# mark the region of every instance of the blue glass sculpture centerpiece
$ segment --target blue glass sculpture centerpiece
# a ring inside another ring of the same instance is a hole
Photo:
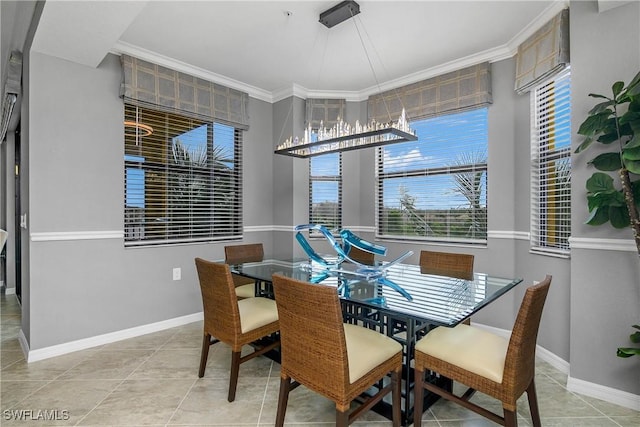
[[[360,238],[347,229],[340,230],[341,244],[325,226],[317,224],[304,224],[295,227],[296,239],[312,262],[307,267],[316,274],[311,279],[311,283],[318,283],[330,276],[344,274],[356,277],[355,281],[365,280],[387,286],[395,290],[411,302],[413,297],[404,289],[392,281],[386,278],[386,270],[392,266],[412,255],[414,251],[409,251],[394,260],[376,265],[364,264],[349,256],[352,247],[378,255],[386,256],[386,247],[372,243]],[[329,259],[320,256],[311,246],[301,232],[305,230],[315,230],[322,234],[336,252],[336,256]],[[355,271],[348,271],[341,268],[345,260],[356,266]],[[348,292],[348,283],[342,283],[338,291]],[[384,303],[384,298],[376,298],[376,303]]]

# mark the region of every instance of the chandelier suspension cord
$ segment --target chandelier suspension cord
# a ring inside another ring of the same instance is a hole
[[[292,100],[289,105],[289,107],[286,118],[283,122],[280,135],[277,141],[282,141],[286,125],[289,121],[292,115],[293,109],[293,95]],[[286,17],[285,22],[283,33],[285,39],[287,38],[286,36],[290,35],[290,23],[292,14],[288,12],[284,12]],[[290,76],[290,81],[293,82],[293,71],[290,67],[289,72]],[[292,90],[294,89],[292,85]]]
[[[373,75],[378,91],[382,92],[381,86],[370,57],[367,49],[364,42],[364,39],[356,22],[356,18],[351,11],[350,12],[351,16],[366,57]],[[375,48],[367,31],[366,32],[366,28],[359,17],[357,17],[358,21],[359,20],[364,32],[373,48],[383,69],[386,71],[383,63],[380,58],[380,56]],[[390,121],[392,120],[391,113],[385,97],[383,95],[382,100],[388,115]],[[401,105],[403,109],[405,108],[401,98],[398,94],[396,89],[394,87],[393,91]]]

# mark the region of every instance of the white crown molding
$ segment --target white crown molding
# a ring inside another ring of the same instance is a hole
[[[31,233],[30,236],[31,241],[35,242],[46,241],[56,241],[79,240],[89,240],[112,239],[120,239],[124,238],[124,232],[121,230],[116,230],[114,231],[86,231],[52,232],[45,232]]]
[[[562,10],[569,6],[569,0],[559,0],[553,2],[522,30],[505,44],[408,75],[357,91],[312,90],[294,83],[291,87],[281,89],[271,92],[203,69],[136,46],[119,40],[110,51],[118,56],[123,53],[180,71],[239,90],[246,92],[252,97],[272,103],[294,96],[304,99],[311,98],[328,98],[345,99],[351,102],[358,102],[365,101],[371,95],[414,83],[443,74],[483,62],[495,62],[510,58],[516,54],[518,45]]]
[[[490,230],[486,233],[488,238],[501,239],[528,240],[530,239],[530,233],[528,232],[515,231],[501,230]]]
[[[556,0],[551,4],[509,41],[506,45],[512,56],[516,54],[518,46],[545,24],[555,17],[559,13],[563,10],[569,7],[570,2],[567,0]]]
[[[634,240],[624,239],[615,239],[593,238],[582,238],[570,237],[569,240],[570,248],[573,249],[602,250],[620,251],[629,252],[636,252],[637,250]]]
[[[598,399],[640,412],[640,395],[638,395],[613,388],[585,381],[569,376],[567,382],[567,390],[573,392]]]
[[[19,334],[19,339],[26,355],[27,362],[29,363],[54,357],[77,351],[111,343],[152,333],[180,326],[203,320],[203,312],[192,314],[136,327],[92,337],[56,345],[30,351],[21,330]]]
[[[246,92],[252,97],[268,102],[273,103],[273,97],[271,92],[247,84],[233,79],[177,60],[136,46],[119,40],[112,48],[110,52],[117,55],[126,54],[178,71],[182,72],[235,89]]]

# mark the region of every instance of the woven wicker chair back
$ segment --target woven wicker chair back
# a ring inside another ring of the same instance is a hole
[[[312,390],[339,400],[344,399],[345,391],[349,383],[348,363],[342,313],[338,295],[334,286],[316,285],[274,274],[273,283],[280,325],[281,349],[282,356],[281,371]]]
[[[200,283],[203,303],[204,319],[204,331],[224,342],[233,343],[241,333],[241,324],[235,288],[228,264],[211,262],[197,257],[195,261]]]
[[[229,246],[225,246],[225,263],[229,264],[233,264],[245,262],[258,262],[263,260],[264,255],[263,244],[261,243],[256,243],[254,244],[235,245]]]
[[[354,246],[351,246],[349,253],[348,252],[349,257],[358,262],[368,265],[373,265],[375,262],[375,254],[373,253],[362,250]]]
[[[542,314],[552,277],[548,274],[543,281],[528,288],[522,301],[511,335],[505,363],[503,376],[505,385],[512,381],[513,395],[518,396],[527,388],[533,378],[535,370],[535,353],[538,330]]]
[[[469,280],[473,280],[473,275],[474,255],[470,254],[462,254],[422,250],[420,254],[420,259],[419,263],[423,274],[431,274],[444,275]]]

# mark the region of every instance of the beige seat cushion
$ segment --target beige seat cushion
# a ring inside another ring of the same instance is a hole
[[[376,331],[356,325],[350,324],[344,324],[345,335],[348,357],[350,383],[353,383],[365,375],[374,368],[389,359],[397,353],[402,351],[402,345],[393,339]]]
[[[242,285],[235,288],[237,298],[250,298],[255,297],[255,285],[256,284],[252,283],[250,284]]]
[[[241,332],[245,333],[278,320],[278,314],[275,300],[261,297],[255,297],[238,300],[238,305],[241,324]]]
[[[502,381],[504,367],[508,345],[508,340],[479,328],[462,324],[460,324],[453,328],[439,327],[430,332],[416,344],[415,350],[432,356],[499,383]]]

